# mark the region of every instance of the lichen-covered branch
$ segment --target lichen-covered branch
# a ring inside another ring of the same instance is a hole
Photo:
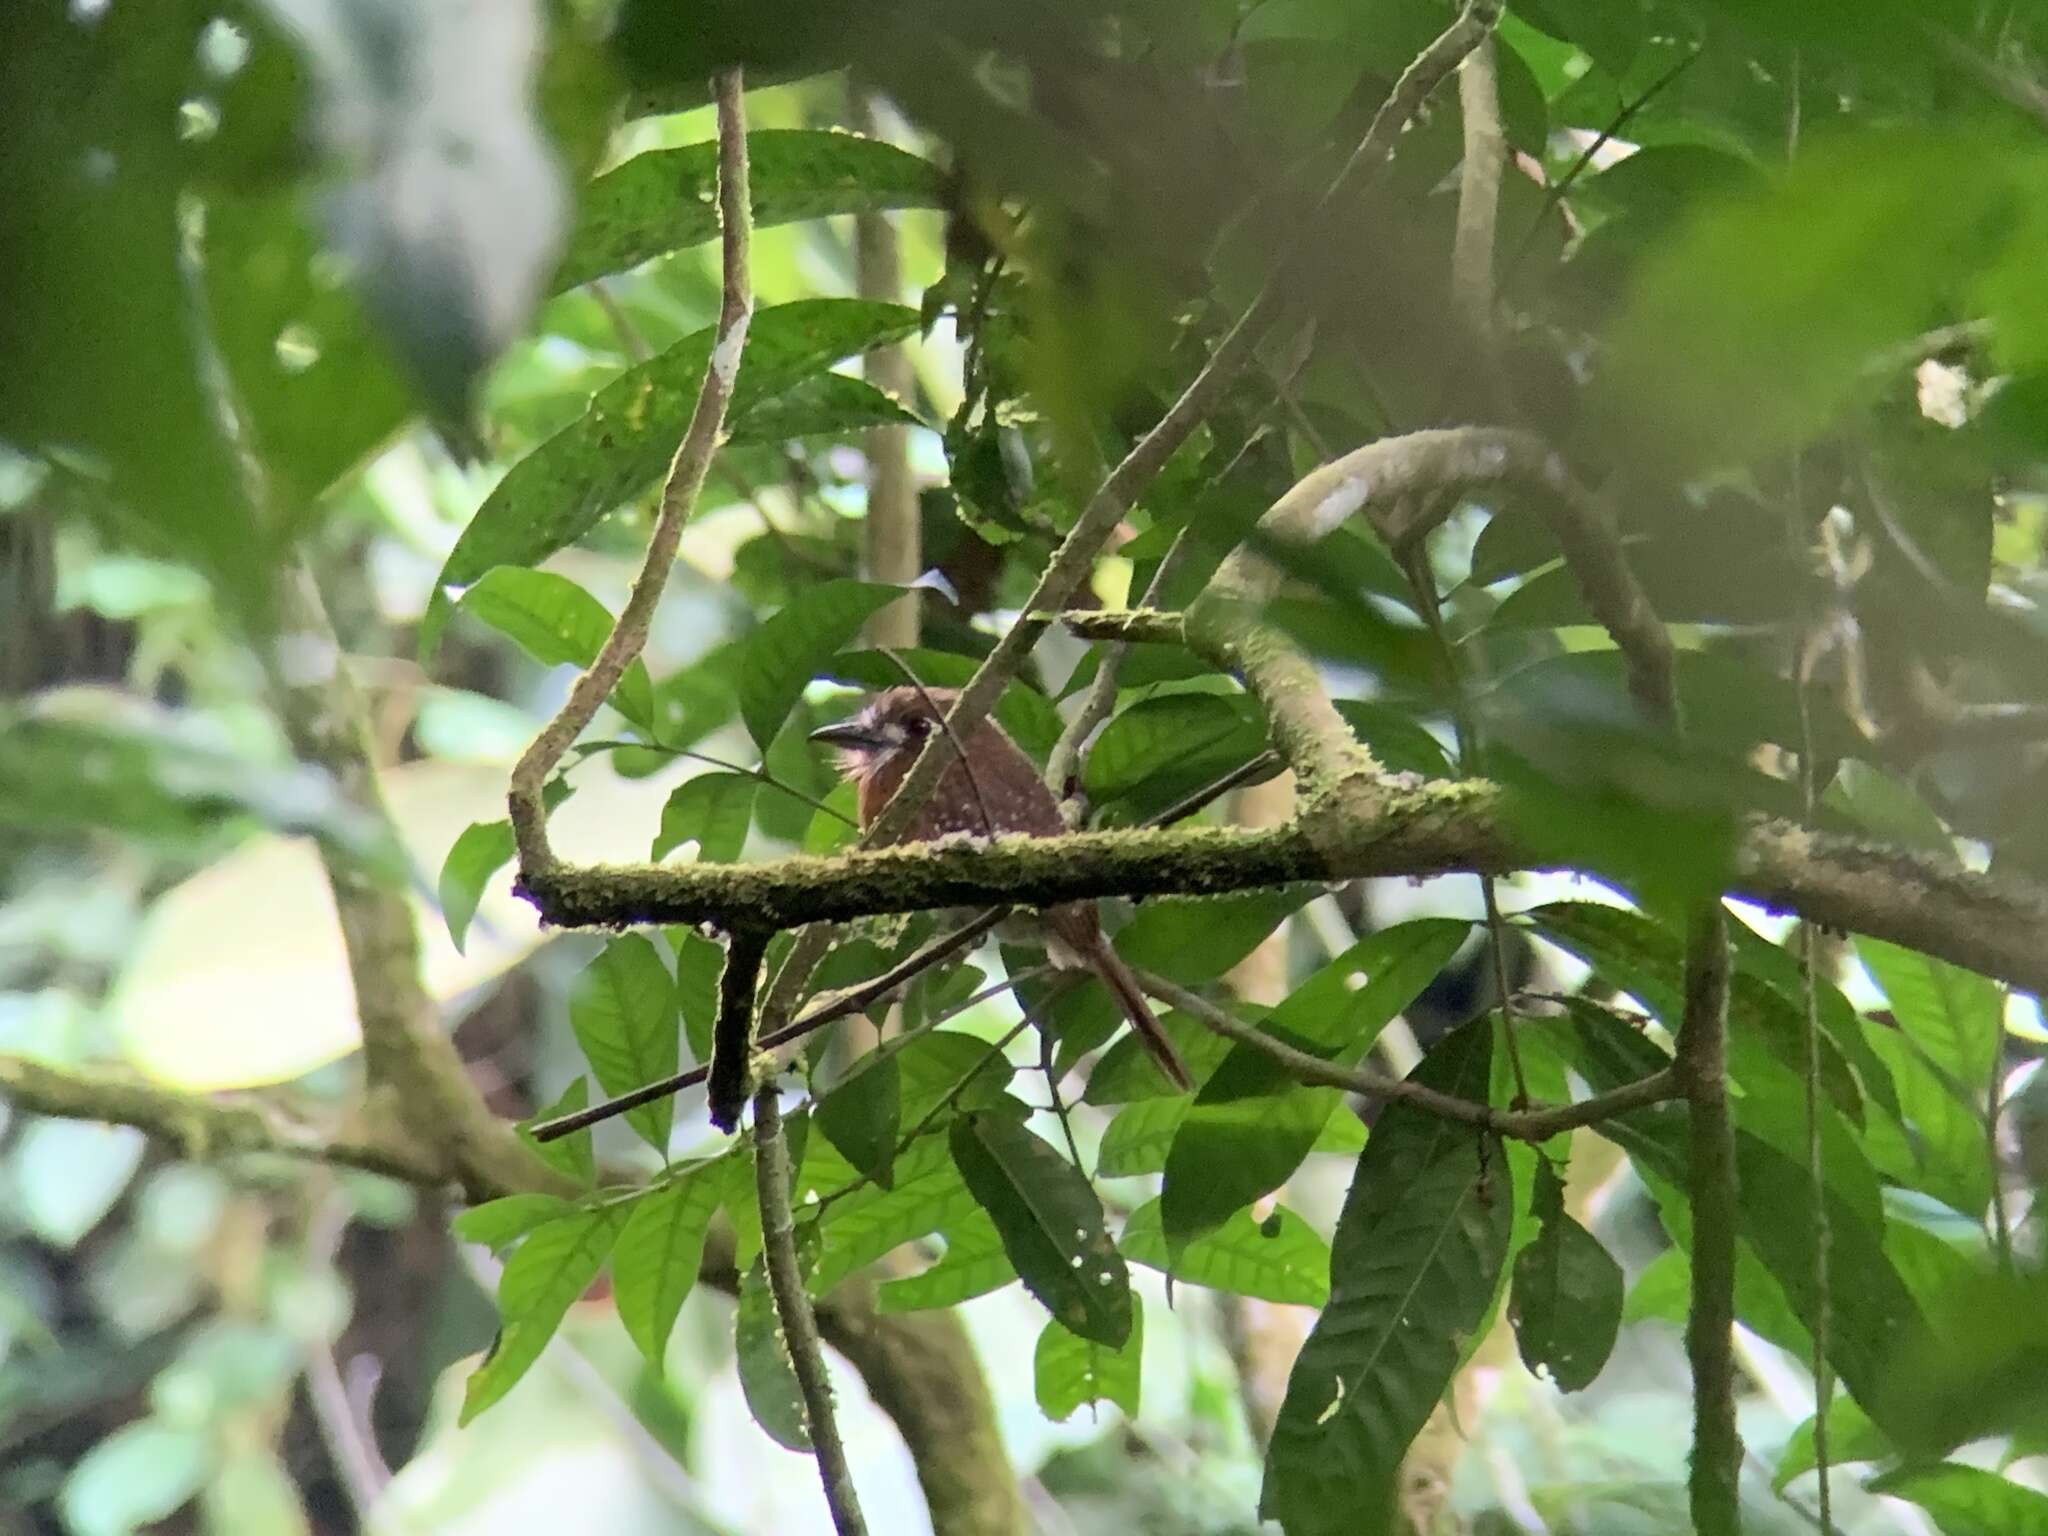
[[[1557,868],[1555,860],[1523,847],[1503,809],[1501,789],[1484,781],[1434,781],[1380,786],[1370,815],[1354,815],[1340,794],[1277,828],[1188,827],[1077,833],[1054,839],[955,840],[947,843],[737,865],[561,866],[523,888],[547,921],[566,928],[709,922],[778,927],[904,911],[1013,903],[1034,906],[1107,895],[1218,894],[1293,882]],[[1901,850],[1756,817],[1736,840],[1730,890],[1770,908],[1905,945],[2031,991],[2048,990],[2048,887],[2027,878],[1970,872]]]
[[[548,778],[642,650],[684,528],[692,513],[717,448],[740,365],[753,308],[750,268],[751,219],[741,74],[737,66],[716,77],[723,293],[715,340],[693,410],[669,469],[644,563],[617,621],[590,667],[579,677],[563,707],[521,756],[509,779],[508,806],[521,866],[530,872],[553,864],[542,796]]]
[[[247,1154],[269,1154],[362,1169],[417,1184],[438,1185],[447,1180],[446,1163],[439,1150],[393,1126],[377,1127],[315,1116],[280,1095],[252,1093],[207,1097],[171,1090],[105,1071],[60,1068],[20,1057],[0,1055],[0,1095],[14,1110],[46,1116],[132,1126],[192,1161]]]

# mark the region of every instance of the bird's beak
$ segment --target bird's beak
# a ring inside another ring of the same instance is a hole
[[[809,734],[809,741],[853,751],[872,751],[885,749],[890,743],[875,732],[853,719],[819,728]]]

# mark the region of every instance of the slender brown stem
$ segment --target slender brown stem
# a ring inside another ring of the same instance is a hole
[[[1485,1103],[1456,1098],[1408,1079],[1391,1078],[1367,1069],[1346,1067],[1295,1048],[1238,1019],[1205,998],[1162,977],[1140,971],[1139,977],[1147,992],[1192,1017],[1216,1033],[1268,1055],[1301,1084],[1332,1087],[1382,1101],[1404,1102],[1438,1117],[1479,1128],[1507,1138],[1539,1142],[1566,1131],[1597,1124],[1633,1110],[1683,1097],[1676,1069],[1665,1069],[1624,1087],[1571,1105],[1532,1105],[1524,1109],[1503,1111]]]
[[[779,1322],[802,1397],[811,1446],[838,1536],[865,1536],[866,1529],[838,1428],[818,1329],[796,1250],[791,1204],[789,1158],[775,1083],[762,1086],[754,1100],[757,1187],[767,1274]]]
[[[722,230],[723,292],[716,338],[690,419],[671,464],[643,565],[625,604],[597,657],[577,680],[563,706],[522,755],[509,778],[508,805],[523,874],[532,875],[552,868],[557,861],[548,841],[543,794],[545,782],[643,648],[684,528],[692,513],[719,442],[738,372],[753,308],[750,268],[751,215],[741,72],[736,66],[715,78],[719,142],[719,202]]]

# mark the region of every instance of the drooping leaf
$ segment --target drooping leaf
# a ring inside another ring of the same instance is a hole
[[[814,1119],[819,1129],[852,1166],[886,1190],[893,1187],[893,1164],[902,1119],[901,1075],[896,1054],[872,1053],[814,1103]]]
[[[1843,1395],[1830,1404],[1827,1423],[1831,1467],[1853,1462],[1886,1461],[1894,1452],[1890,1441],[1853,1399]],[[1792,1481],[1817,1467],[1814,1420],[1810,1418],[1795,1429],[1781,1453],[1772,1478],[1773,1491],[1781,1494]]]
[[[742,1274],[735,1328],[738,1373],[746,1403],[757,1424],[784,1449],[803,1452],[811,1448],[804,1405],[763,1262],[756,1262]]]
[[[1450,777],[1450,768],[1442,746],[1428,730],[1405,711],[1392,706],[1365,701],[1336,700],[1336,708],[1358,738],[1388,771],[1415,773],[1430,777]]]
[[[1010,1062],[986,1040],[958,1031],[943,1029],[885,1044],[880,1050],[896,1063],[900,1084],[901,1114],[904,1124],[917,1124],[944,1100],[949,1100],[962,1111],[990,1107],[1002,1099],[1015,1071]]]
[[[698,1277],[708,1227],[725,1191],[720,1173],[699,1171],[671,1180],[644,1193],[631,1203],[611,1254],[615,1304],[624,1327],[657,1372],[661,1371],[666,1345],[682,1305]]]
[[[1203,1084],[1177,1130],[1165,1169],[1161,1222],[1170,1248],[1191,1240],[1285,1180],[1306,1156],[1343,1096],[1334,1089],[1300,1087],[1266,1054],[1239,1044]],[[1325,1058],[1350,1063],[1362,1055],[1382,1028],[1434,978],[1469,935],[1469,923],[1423,918],[1366,937],[1295,990],[1261,1026],[1279,1038]]]
[[[596,599],[570,579],[559,574],[507,565],[487,571],[461,595],[460,609],[508,636],[533,658],[547,666],[570,664],[588,667],[612,630],[613,617]],[[654,728],[653,689],[644,665],[638,658],[628,668],[613,693],[612,702],[632,724],[651,734]]]
[[[513,467],[483,503],[444,564],[421,633],[421,652],[430,654],[448,617],[449,589],[463,590],[496,566],[532,566],[581,537],[607,513],[659,477],[671,460],[716,338],[707,326],[599,389],[583,416],[551,437]],[[750,410],[849,356],[900,340],[917,329],[916,312],[905,307],[851,299],[815,299],[774,306],[755,314],[728,418],[736,435]]]
[[[576,1038],[606,1094],[614,1096],[675,1073],[679,1058],[679,1025],[674,983],[653,942],[637,934],[615,936],[580,975],[569,1007]],[[673,1118],[673,1100],[664,1097],[626,1112],[627,1121],[658,1153],[666,1154]]]
[[[1398,1469],[1411,1441],[1424,1426],[1490,1306],[1513,1223],[1515,1196],[1500,1142],[1398,1103],[1388,1106],[1361,1157],[1333,1242],[1331,1299],[1297,1360],[1269,1450],[1260,1514],[1279,1520],[1288,1536],[1379,1532],[1391,1528]],[[1417,1069],[1417,1080],[1461,1098],[1483,1100],[1489,1079],[1492,1030],[1483,1022],[1447,1037]]]
[[[759,781],[748,775],[720,771],[693,775],[674,790],[663,808],[661,824],[651,850],[651,858],[658,862],[685,842],[696,842],[698,863],[731,862],[739,856],[751,823]]]
[[[605,1262],[625,1218],[614,1208],[601,1207],[565,1215],[533,1229],[506,1262],[499,1284],[500,1332],[489,1353],[467,1382],[458,1422],[466,1424],[507,1393],[536,1361],[571,1306],[584,1293]]]
[[[1138,1100],[1123,1107],[1105,1129],[1097,1150],[1096,1173],[1101,1177],[1126,1177],[1163,1172],[1175,1137],[1193,1099],[1176,1095]]]
[[[1055,1318],[1048,1321],[1039,1338],[1034,1357],[1035,1392],[1040,1409],[1051,1421],[1065,1421],[1083,1404],[1108,1402],[1135,1418],[1140,1404],[1143,1315],[1140,1299],[1133,1296],[1130,1332],[1121,1346],[1112,1347],[1070,1331]]]
[[[1106,1229],[1100,1202],[1085,1177],[1045,1142],[1015,1122],[990,1113],[972,1113],[955,1119],[950,1136],[954,1160],[977,1203],[987,1212],[1003,1239],[1004,1249],[1028,1290],[1074,1333],[1113,1348],[1121,1346],[1132,1331],[1132,1303],[1127,1270]]]
[[[454,1233],[459,1239],[480,1244],[494,1251],[500,1251],[541,1224],[565,1215],[573,1209],[571,1203],[558,1196],[538,1193],[521,1193],[503,1197],[466,1209],[455,1217],[451,1225]]]
[[[757,745],[766,752],[805,687],[878,610],[901,597],[901,589],[888,585],[836,579],[807,590],[748,637],[734,663],[740,714]]]
[[[1160,1224],[1159,1204],[1155,1199],[1138,1208],[1126,1220],[1119,1245],[1128,1259],[1172,1275],[1177,1280],[1268,1301],[1320,1308],[1329,1298],[1330,1247],[1302,1217],[1286,1207],[1276,1206],[1266,1217],[1255,1219],[1248,1210],[1238,1210],[1218,1228],[1188,1244],[1171,1262]]]
[[[977,1206],[972,1214],[944,1230],[945,1252],[938,1262],[917,1275],[885,1282],[876,1292],[877,1310],[883,1314],[946,1307],[994,1291],[1017,1277],[1004,1249],[1000,1235],[985,1213]]]
[[[674,928],[667,931],[675,960],[675,987],[678,1010],[693,1059],[699,1063],[708,1062],[718,1001],[718,988],[725,957],[720,945],[693,929]]]
[[[656,255],[718,238],[716,143],[707,142],[639,154],[593,179],[582,192],[576,225],[554,282],[556,292],[634,266]],[[939,205],[941,173],[929,162],[884,142],[838,131],[762,129],[747,134],[751,199],[755,228],[845,214]]]
[[[486,882],[513,857],[515,845],[510,821],[470,824],[451,847],[437,881],[438,898],[454,947],[461,953]]]
[[[1562,1182],[1548,1160],[1536,1158],[1533,1209],[1541,1227],[1537,1237],[1516,1257],[1510,1313],[1523,1361],[1533,1373],[1545,1369],[1563,1390],[1574,1393],[1592,1384],[1612,1352],[1622,1313],[1624,1278],[1619,1265],[1597,1239],[1564,1210]]]
[[[543,1161],[581,1186],[593,1185],[597,1175],[591,1130],[587,1127],[544,1143],[534,1141],[528,1127],[587,1107],[589,1103],[589,1082],[580,1074],[566,1086],[558,1099],[521,1124],[518,1133]]]

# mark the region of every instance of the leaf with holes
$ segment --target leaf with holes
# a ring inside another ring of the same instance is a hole
[[[420,631],[421,655],[431,654],[449,617],[449,589],[466,588],[497,566],[531,567],[585,535],[604,515],[659,478],[669,463],[709,359],[716,329],[708,327],[683,338],[661,354],[628,370],[595,393],[584,413],[514,465],[485,500],[444,563]],[[918,329],[917,313],[903,306],[850,299],[812,299],[762,309],[752,320],[729,415],[731,432],[740,434],[749,411],[848,357],[901,340]]]
[[[1441,1399],[1472,1335],[1485,1320],[1506,1253],[1516,1202],[1500,1141],[1397,1103],[1388,1106],[1359,1161],[1333,1243],[1331,1297],[1294,1367],[1269,1450],[1260,1514],[1280,1521],[1289,1536],[1349,1536],[1391,1518],[1400,1460]],[[1414,1080],[1459,1097],[1483,1101],[1489,1084],[1492,1032],[1483,1021],[1448,1036],[1418,1068]]]
[[[948,1307],[998,1289],[1017,1278],[994,1224],[978,1206],[971,1214],[944,1230],[945,1251],[939,1261],[917,1275],[885,1282],[876,1293],[877,1310],[885,1314]]]
[[[1108,1402],[1135,1419],[1140,1403],[1143,1312],[1139,1298],[1133,1298],[1129,1334],[1121,1346],[1111,1347],[1073,1332],[1054,1319],[1047,1322],[1034,1352],[1034,1380],[1037,1402],[1049,1420],[1064,1421],[1085,1404]]]
[[[759,781],[748,775],[724,772],[697,774],[676,787],[664,805],[659,832],[653,842],[651,858],[658,862],[685,842],[696,842],[698,863],[729,863],[739,856],[750,826]]]
[[[507,1393],[534,1363],[573,1304],[597,1277],[624,1220],[614,1208],[601,1208],[560,1217],[533,1229],[506,1263],[499,1283],[498,1304],[501,1320],[498,1336],[485,1358],[466,1383],[458,1423],[466,1424]]]
[[[1579,1392],[1597,1377],[1615,1345],[1624,1297],[1624,1277],[1618,1264],[1597,1239],[1564,1210],[1562,1183],[1548,1159],[1537,1157],[1532,1209],[1541,1229],[1515,1260],[1509,1312],[1523,1360],[1532,1373],[1547,1370],[1560,1389]]]
[[[665,253],[717,239],[717,143],[704,142],[638,154],[593,179],[581,192],[576,225],[553,286],[558,293]],[[769,129],[747,134],[751,201],[755,228],[846,214],[940,205],[943,179],[937,166],[885,142],[839,131]]]
[[[676,1073],[678,1062],[678,1022],[674,983],[659,953],[647,938],[631,934],[614,937],[578,977],[569,1006],[575,1036],[606,1094],[615,1096]],[[657,1152],[666,1153],[673,1117],[673,1101],[665,1097],[626,1112],[626,1120]]]
[[[1218,1226],[1232,1213],[1283,1183],[1310,1151],[1343,1096],[1335,1089],[1299,1087],[1269,1055],[1238,1044],[1203,1084],[1177,1131],[1165,1168],[1162,1221],[1169,1247],[1177,1247]],[[1348,1064],[1362,1055],[1383,1027],[1437,975],[1468,936],[1470,923],[1423,918],[1373,934],[1313,975],[1274,1010],[1263,1027],[1271,1033],[1319,1056]]]
[[[1085,1177],[1045,1142],[1017,1123],[989,1113],[973,1113],[955,1119],[950,1136],[954,1159],[975,1200],[989,1215],[1002,1238],[1005,1251],[1028,1290],[1074,1333],[1110,1347],[1122,1346],[1132,1330],[1132,1304],[1128,1272],[1105,1227],[1101,1203]]]
[[[529,570],[507,565],[487,571],[463,593],[459,605],[462,611],[506,635],[537,661],[549,666],[570,664],[585,668],[595,658],[613,627],[613,617],[598,600],[568,578],[552,572]],[[637,659],[626,670],[612,696],[613,705],[640,730],[652,734],[654,717],[652,685],[643,663]]]
[[[1127,1217],[1119,1246],[1129,1260],[1167,1273],[1180,1281],[1268,1301],[1321,1308],[1329,1296],[1330,1248],[1309,1224],[1292,1210],[1276,1206],[1267,1216],[1256,1220],[1248,1210],[1239,1210],[1215,1230],[1188,1244],[1171,1262],[1160,1222],[1159,1202],[1154,1199]]]
[[[741,716],[757,745],[765,751],[775,738],[804,688],[877,611],[902,595],[902,588],[891,585],[835,579],[804,592],[747,638],[734,665]]]
[[[709,1224],[726,1190],[722,1171],[700,1169],[646,1191],[632,1202],[611,1254],[615,1304],[622,1324],[657,1373],[662,1369],[666,1345],[682,1305],[697,1280]]]

